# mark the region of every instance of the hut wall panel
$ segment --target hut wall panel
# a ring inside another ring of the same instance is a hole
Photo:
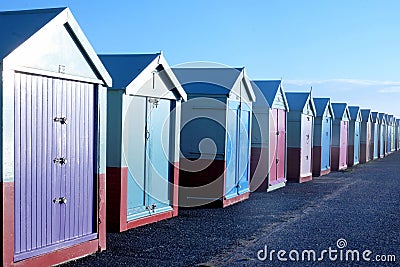
[[[123,90],[108,90],[107,93],[107,140],[106,144],[107,148],[107,156],[106,163],[107,167],[116,167],[127,166],[122,164],[122,119],[123,97],[122,98]]]

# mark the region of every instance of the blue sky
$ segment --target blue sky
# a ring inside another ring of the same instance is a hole
[[[279,0],[238,1],[232,0],[172,1],[117,0],[113,1],[21,0],[6,1],[2,0],[0,4],[0,10],[8,10],[68,6],[97,52],[102,53],[134,53],[164,51],[166,57],[171,65],[192,61],[209,61],[222,63],[231,66],[245,66],[251,79],[260,79],[283,78],[286,91],[309,90],[311,85],[315,96],[329,96],[335,101],[344,101],[350,104],[394,114],[400,117],[400,50],[400,1],[340,0],[313,1],[307,0],[298,1]]]

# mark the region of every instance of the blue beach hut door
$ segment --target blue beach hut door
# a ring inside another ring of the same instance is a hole
[[[227,120],[227,122],[226,167],[226,171],[225,196],[227,199],[235,197],[244,193],[249,192],[249,172],[250,140],[250,124],[251,114],[250,107],[244,103],[233,101],[229,101]]]
[[[95,85],[81,82],[16,72],[14,85],[15,103],[15,201],[15,253],[14,260],[18,261],[96,238],[94,216],[94,177],[94,159],[96,154],[95,119],[96,115],[95,110],[96,104]]]
[[[329,170],[330,168],[330,156],[331,136],[332,128],[331,130],[332,121],[330,116],[325,118],[323,118],[323,122],[322,127],[323,130],[322,135],[322,146],[321,165],[321,169],[322,171]]]
[[[125,119],[124,134],[124,154],[128,167],[128,191],[127,216],[128,221],[166,211],[172,210],[170,203],[169,183],[170,175],[169,149],[170,141],[170,127],[169,118],[171,105],[170,100],[146,97],[134,96],[128,96],[135,99],[132,102],[133,110],[128,110],[129,119]]]
[[[361,122],[356,121],[355,124],[355,129],[354,146],[354,164],[358,164],[359,163],[360,147],[360,136],[361,126]]]

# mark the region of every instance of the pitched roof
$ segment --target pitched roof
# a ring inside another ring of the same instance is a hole
[[[7,56],[15,49],[27,40],[48,23],[58,15],[66,8],[53,8],[49,9],[26,10],[22,11],[12,11],[0,12],[0,25],[4,25],[0,29],[0,60],[4,59]]]
[[[356,120],[358,115],[360,111],[360,107],[358,106],[350,106],[348,107],[350,115],[352,120]]]
[[[334,116],[334,112],[333,111],[330,103],[330,99],[328,98],[313,98],[314,103],[316,111],[316,116],[321,117],[324,115],[327,107],[331,111],[332,115],[333,116]]]
[[[379,117],[379,119],[382,123],[383,119],[386,123],[386,114],[384,113],[379,113],[378,115]]]
[[[228,95],[237,80],[243,69],[243,68],[177,68],[173,68],[174,73],[184,89],[188,94],[198,94],[221,95]]]
[[[349,119],[351,119],[350,113],[346,103],[332,103],[332,108],[334,112],[335,116],[335,118],[340,119],[338,118],[343,118],[343,117],[346,111],[347,113],[348,111]]]
[[[29,39],[33,37],[39,31],[49,23],[54,23],[55,25],[64,26],[68,24],[69,28],[75,37],[87,59],[92,65],[99,75],[99,78],[102,79],[107,86],[111,86],[112,80],[108,73],[102,64],[100,60],[68,8],[56,8],[29,10],[0,12],[0,25],[7,25],[7,27],[0,27],[0,61],[1,61]]]
[[[393,123],[394,117],[395,116],[387,114],[386,117],[386,121],[391,124]]]
[[[286,96],[288,103],[290,111],[303,111],[308,99],[309,99],[310,95],[309,93],[297,92],[289,92],[285,94],[287,95]],[[315,109],[315,107],[312,108]]]
[[[281,83],[281,81],[279,80],[270,80],[266,81],[264,80],[262,81],[253,81],[253,82],[260,90],[270,106],[272,106],[276,95],[280,87]]]
[[[380,121],[378,114],[378,112],[372,112],[371,115],[372,113],[372,118],[373,122],[379,121],[378,122]]]
[[[100,60],[101,60],[112,77],[113,81],[113,88],[120,88],[118,89],[126,88],[144,69],[160,55],[160,53],[155,53],[153,54],[134,54],[112,55],[99,55]]]
[[[370,120],[371,112],[371,110],[369,109],[361,109],[362,119],[363,122],[366,122]]]

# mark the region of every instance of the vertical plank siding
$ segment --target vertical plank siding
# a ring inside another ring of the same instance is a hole
[[[64,245],[67,240],[71,245],[96,237],[94,221],[94,163],[95,147],[94,143],[95,103],[94,85],[86,83],[23,73],[15,73],[14,85],[15,89],[15,216],[15,260],[20,260],[54,250]],[[53,159],[65,157],[67,161],[64,165],[54,163]],[[68,200],[65,204],[54,203],[53,199],[64,197]],[[66,117],[66,124],[54,121],[56,117]]]

